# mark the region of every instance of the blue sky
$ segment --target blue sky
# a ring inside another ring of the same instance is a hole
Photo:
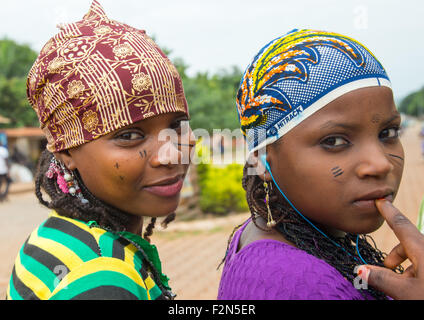
[[[192,74],[198,71],[208,71],[212,73],[235,65],[244,70],[256,52],[269,41],[295,28],[311,28],[337,32],[353,37],[363,43],[378,57],[390,76],[397,100],[424,86],[424,0],[355,0],[351,1],[319,0],[288,1],[284,0],[217,0],[211,1],[197,0],[163,0],[159,1],[129,0],[99,0],[109,17],[144,30],[150,35],[155,37],[159,45],[172,50],[171,58],[180,56],[190,67],[188,72]],[[92,0],[15,0],[7,2],[3,0],[0,16],[0,37],[6,36],[21,43],[27,43],[35,50],[39,51],[47,40],[57,32],[56,23],[78,21],[88,10]]]

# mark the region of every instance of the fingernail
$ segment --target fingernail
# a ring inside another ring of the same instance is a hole
[[[387,200],[389,199],[383,199],[386,200],[382,202],[383,205],[392,206],[393,206],[392,201]]]
[[[368,277],[369,275],[370,269],[369,269],[365,266],[362,265],[358,267],[358,276],[362,279],[366,281],[368,281]]]
[[[387,200],[389,199],[383,198],[378,198],[380,199],[376,199],[375,202],[375,203],[379,202],[382,204],[380,205],[389,204],[391,205],[391,201]]]

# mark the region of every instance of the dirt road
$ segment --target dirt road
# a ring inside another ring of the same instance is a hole
[[[167,231],[156,230],[151,241],[157,245],[163,264],[163,270],[171,279],[170,284],[179,299],[216,299],[221,270],[216,270],[225,252],[228,238],[234,227],[244,221],[249,215],[245,213],[224,218],[206,219],[189,222],[182,222],[177,219],[169,225]],[[3,226],[0,236],[0,297],[4,298],[14,260],[19,249],[30,232],[47,217],[48,211],[40,206],[31,192],[16,194],[11,194],[8,201],[0,204],[0,210]],[[404,145],[406,157],[404,175],[398,195],[394,204],[414,222],[417,222],[417,214],[421,200],[424,195],[424,160],[421,154],[418,133],[419,125],[405,131],[401,139]],[[378,231],[372,234],[379,248],[388,253],[398,241],[385,223]]]

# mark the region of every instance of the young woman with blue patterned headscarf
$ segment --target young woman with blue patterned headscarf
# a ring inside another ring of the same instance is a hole
[[[218,295],[218,299],[386,299],[388,295],[362,281],[358,265],[384,266],[385,254],[378,250],[368,234],[378,229],[385,220],[374,203],[383,197],[385,203],[391,203],[395,199],[403,173],[404,153],[398,135],[401,119],[394,103],[390,80],[381,64],[369,50],[354,39],[335,33],[310,30],[295,30],[272,41],[260,50],[244,73],[237,96],[237,107],[241,126],[251,155],[249,163],[245,165],[243,183],[252,215],[233,236],[228,248]],[[398,273],[403,273],[402,267],[396,264],[390,267]],[[255,169],[257,174],[249,174],[251,169]]]

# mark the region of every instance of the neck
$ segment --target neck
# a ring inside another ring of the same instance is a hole
[[[108,210],[113,211],[118,211],[122,215],[128,215],[129,219],[127,224],[125,226],[125,230],[138,235],[142,235],[143,221],[143,217],[138,216],[134,215],[121,211],[121,210],[110,205],[104,201],[94,196],[84,183],[77,169],[75,169],[74,172],[76,178],[82,190],[85,197],[94,203],[98,203],[102,206]]]
[[[331,236],[337,238],[343,238],[345,237],[347,233],[343,231],[337,229],[322,225],[318,225],[316,226],[326,234],[329,236]]]
[[[134,234],[140,235],[142,234],[143,224],[143,217],[132,215],[130,220],[126,227],[126,230]]]

